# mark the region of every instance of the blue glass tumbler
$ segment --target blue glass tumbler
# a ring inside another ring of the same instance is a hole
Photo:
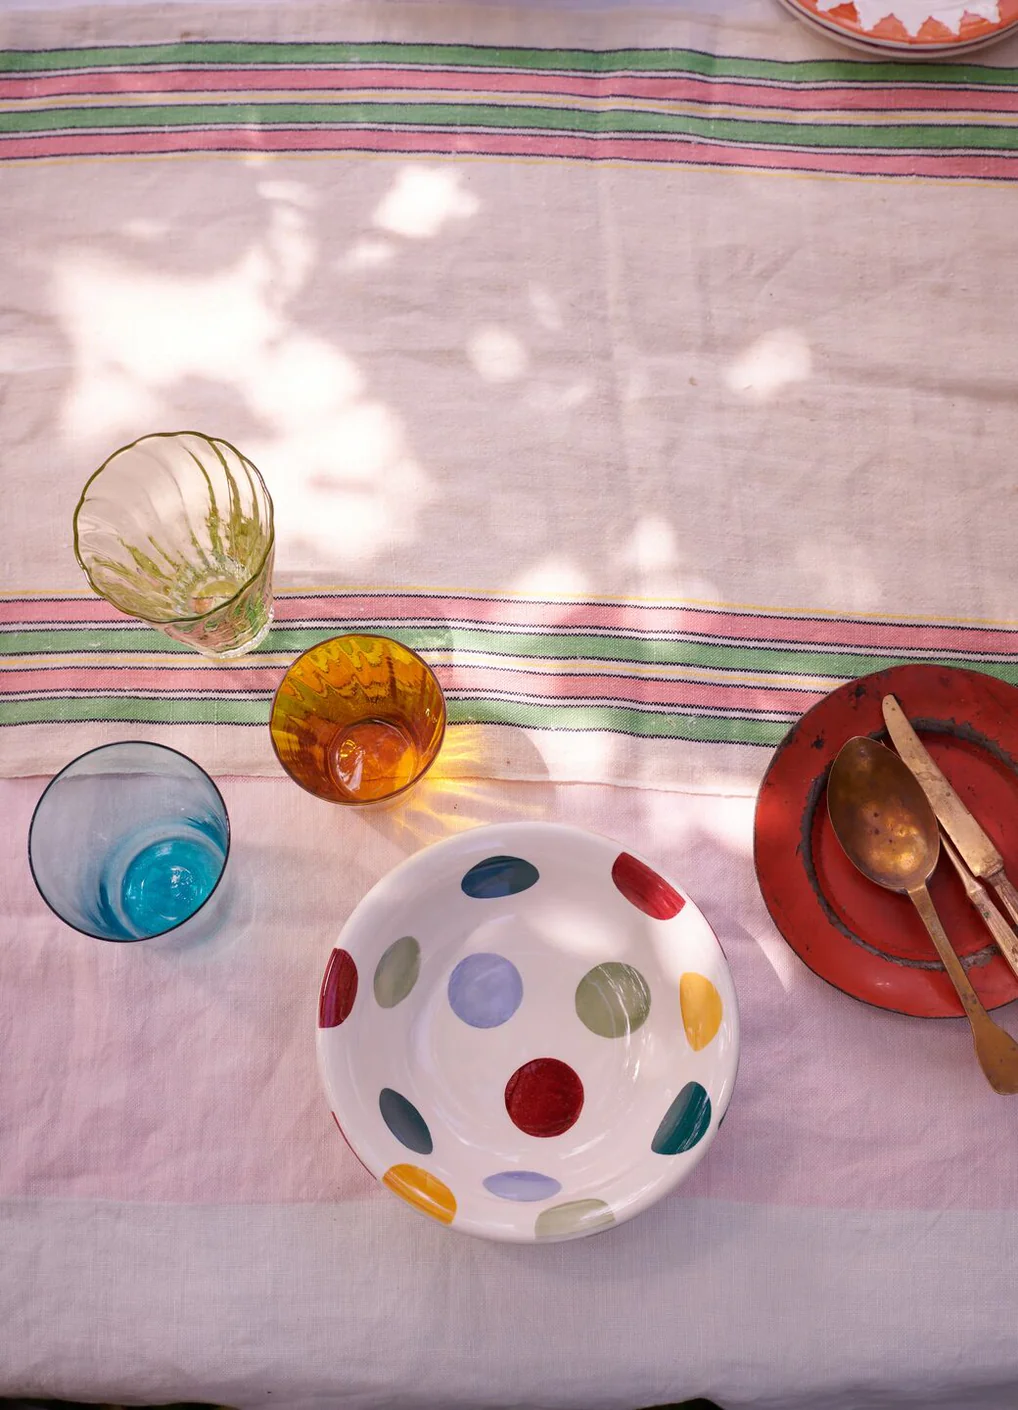
[[[202,909],[222,878],[230,846],[229,818],[222,796],[210,776],[187,756],[164,745],[132,741],[101,746],[77,757],[51,780],[35,808],[29,831],[29,863],[41,896],[60,919],[83,934],[109,941],[134,941],[156,937],[181,925]]]

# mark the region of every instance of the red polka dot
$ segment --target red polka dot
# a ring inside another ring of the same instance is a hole
[[[510,1078],[505,1090],[506,1109],[513,1123],[526,1134],[539,1137],[554,1137],[570,1129],[580,1115],[584,1099],[583,1085],[577,1073],[565,1063],[552,1058],[540,1058],[524,1064]]]
[[[617,888],[628,901],[650,917],[663,920],[671,919],[679,913],[685,904],[684,898],[663,878],[645,864],[629,854],[621,853],[612,867],[612,879]]]
[[[356,965],[349,953],[341,949],[333,949],[323,978],[319,1003],[319,1027],[326,1028],[338,1026],[344,1022],[352,1010],[356,997],[358,985],[358,975]]]

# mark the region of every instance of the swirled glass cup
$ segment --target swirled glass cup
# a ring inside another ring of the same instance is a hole
[[[93,589],[120,611],[158,627],[169,636],[217,659],[228,659],[251,651],[265,638],[272,621],[271,578],[274,548],[272,500],[256,467],[228,442],[192,432],[152,434],[113,453],[86,483],[74,515],[74,545],[77,559]]]
[[[290,666],[278,688],[271,708],[270,729],[273,746],[284,769],[301,787],[328,801],[353,805],[386,802],[406,792],[421,779],[438,755],[446,727],[446,706],[441,687],[428,665],[414,651],[388,638],[358,633],[329,639],[309,649]]]
[[[221,880],[229,851],[230,829],[225,803],[214,782],[193,760],[173,749],[152,743],[131,741],[101,746],[76,758],[51,780],[38,802],[30,825],[28,850],[32,875],[43,899],[66,924],[91,937],[113,941],[133,941],[151,938],[180,926],[203,907]]]

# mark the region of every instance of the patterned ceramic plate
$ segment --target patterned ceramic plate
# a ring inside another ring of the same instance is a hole
[[[1018,22],[1018,0],[847,0],[781,0],[784,5],[807,24],[857,48],[888,50],[900,58],[923,57],[964,52],[990,44],[1014,32]]]
[[[1000,849],[1010,874],[1018,877],[1018,689],[981,672],[911,663],[845,683],[804,714],[775,752],[760,789],[755,817],[755,864],[761,890],[774,922],[791,946],[815,973],[846,993],[879,1007],[919,1017],[961,1016],[959,1000],[910,901],[873,885],[850,864],[833,833],[826,807],[826,776],[842,744],[853,735],[869,735],[889,744],[880,708],[884,694],[894,694],[940,767]],[[929,887],[948,934],[986,1008],[994,1008],[1018,998],[1018,983],[943,855]]]
[[[482,1237],[521,1242],[577,1238],[630,1218],[674,1188],[702,1158],[726,1110],[735,1080],[739,1046],[737,1005],[727,962],[709,925],[688,897],[635,856],[603,837],[551,823],[516,823],[471,830],[434,845],[406,860],[372,889],[349,918],[328,963],[320,993],[318,1043],[321,1072],[337,1124],[365,1168],[407,1203],[442,1223]]]

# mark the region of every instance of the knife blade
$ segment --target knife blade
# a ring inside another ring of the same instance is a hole
[[[1014,922],[1018,923],[1018,893],[1004,871],[1003,858],[989,837],[965,805],[923,745],[895,697],[887,694],[882,701],[883,716],[892,741],[901,757],[922,787],[938,819],[973,874],[994,886]]]

